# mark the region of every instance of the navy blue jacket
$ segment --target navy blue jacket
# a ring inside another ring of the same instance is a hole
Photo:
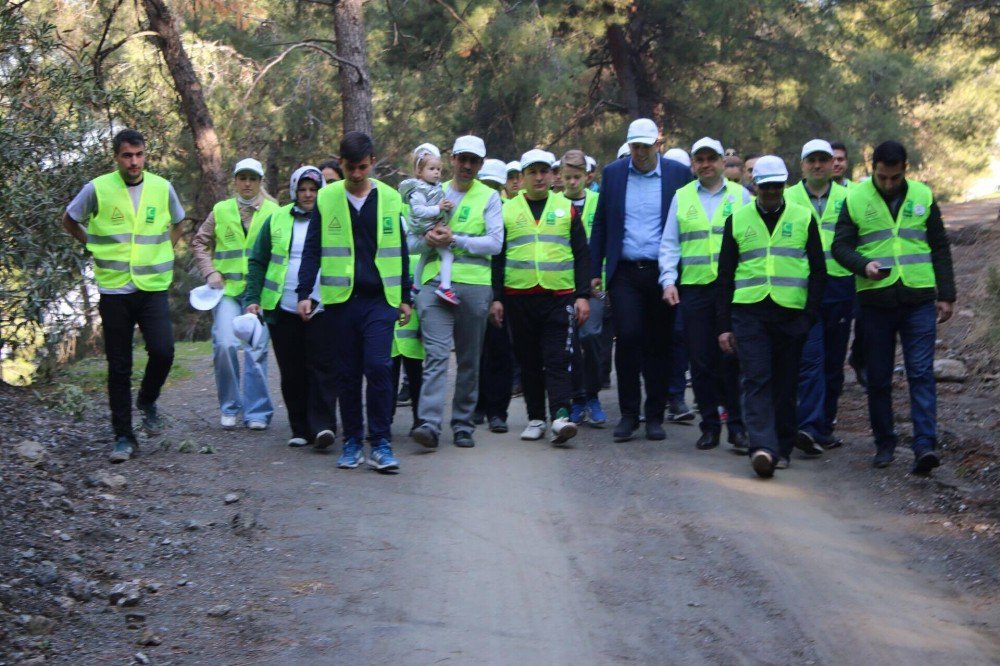
[[[625,198],[630,158],[622,158],[606,166],[602,172],[601,188],[590,238],[591,266],[592,278],[600,277],[602,265],[606,268],[607,280],[606,289],[611,282],[621,256],[624,238]],[[660,160],[662,195],[660,227],[662,231],[670,205],[676,191],[695,178],[690,169],[675,161],[664,159],[661,155]]]

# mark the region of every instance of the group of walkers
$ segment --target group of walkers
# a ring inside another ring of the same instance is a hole
[[[510,163],[488,158],[482,138],[462,135],[451,145],[448,181],[441,148],[426,142],[413,150],[412,176],[394,188],[372,177],[377,152],[371,136],[349,131],[341,141],[338,160],[298,167],[290,177],[288,205],[280,206],[262,188],[264,170],[257,159],[242,159],[232,170],[236,197],[217,203],[190,243],[197,268],[207,282],[191,300],[213,313],[213,356],[222,428],[268,429],[274,409],[267,390],[267,343],[273,343],[291,430],[290,446],[327,449],[335,444],[340,410],[341,468],[399,469],[390,435],[400,377],[406,375],[413,412],[412,440],[436,449],[445,428],[446,378],[453,351],[457,368],[449,422],[454,445],[472,448],[477,423],[507,433],[507,412],[517,371],[529,418],[519,437],[567,447],[583,423],[599,428],[608,422],[598,394],[606,382],[613,339],[620,419],[613,429],[614,442],[630,441],[642,426],[647,440],[665,440],[664,421],[695,418],[683,400],[687,367],[700,419],[699,450],[718,448],[724,423],[732,451],[749,456],[753,470],[764,479],[789,465],[794,448],[813,458],[842,444],[834,431],[853,320],[855,343],[851,363],[866,386],[878,468],[891,464],[897,443],[891,393],[897,336],[903,347],[913,423],[913,474],[927,474],[938,465],[933,359],[936,325],[951,317],[955,293],[949,246],[939,209],[928,186],[906,178],[906,148],[890,140],[874,148],[871,179],[855,184],[848,179],[845,145],[814,138],[801,148],[802,181],[789,185],[787,164],[774,154],[737,157],[710,136],[662,155],[659,129],[651,119],[632,121],[618,158],[603,168],[598,185],[596,160],[574,148],[560,157],[536,147]],[[156,401],[172,363],[173,341],[166,297],[183,210],[170,183],[144,169],[145,141],[140,133],[126,129],[113,137],[116,170],[87,183],[67,209],[62,224],[93,253],[108,362],[108,391],[116,440],[110,460],[122,463],[138,451],[132,427],[131,369],[133,329],[139,325],[150,359],[135,403],[147,433],[163,431]]]

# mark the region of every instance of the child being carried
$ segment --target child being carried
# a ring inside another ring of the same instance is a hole
[[[431,144],[423,143],[414,150],[414,172],[417,177],[404,180],[398,188],[403,200],[410,207],[410,214],[407,220],[409,231],[412,235],[424,237],[428,231],[440,226],[447,226],[447,213],[454,209],[454,204],[445,198],[444,191],[440,184],[442,165],[438,148]],[[454,256],[450,248],[428,248],[421,252],[419,261],[413,272],[415,289],[420,282],[424,267],[432,254],[436,253],[440,260],[440,284],[434,293],[443,300],[455,305],[460,302],[451,285],[451,275]]]

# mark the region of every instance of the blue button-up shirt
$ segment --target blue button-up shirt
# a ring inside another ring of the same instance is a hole
[[[643,174],[634,167],[630,157],[625,199],[624,224],[624,234],[622,258],[629,261],[657,260],[661,238],[662,191],[662,183],[660,162],[657,158],[655,169]]]

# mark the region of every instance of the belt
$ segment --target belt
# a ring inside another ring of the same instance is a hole
[[[640,269],[654,268],[658,270],[658,259],[626,260],[623,259],[618,262],[619,265],[628,265]]]

